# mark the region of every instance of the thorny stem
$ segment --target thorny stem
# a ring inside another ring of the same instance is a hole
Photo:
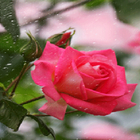
[[[17,80],[18,80],[19,76],[18,76],[9,84],[10,85],[6,88],[5,93],[14,85]],[[28,66],[25,70],[23,74],[29,70],[34,64],[32,64]]]
[[[44,95],[37,97],[30,100],[26,101],[22,103],[19,104],[22,105],[30,103],[37,100],[41,99],[45,97]]]
[[[37,114],[36,114],[32,116],[41,117],[46,117],[51,115],[49,115]],[[75,111],[70,111],[65,113],[66,115],[69,114],[77,112],[79,112],[79,110],[73,110]]]
[[[12,91],[10,95],[10,98],[13,96],[19,82],[24,73],[26,68],[28,64],[29,63],[25,63],[16,81]]]

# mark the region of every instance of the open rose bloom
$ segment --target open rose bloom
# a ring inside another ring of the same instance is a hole
[[[55,117],[61,120],[63,120],[66,111],[67,105],[68,105],[78,110],[95,115],[102,115],[102,116],[110,114],[112,112],[124,110],[131,107],[135,106],[136,104],[130,101],[135,90],[136,84],[127,84],[125,76],[125,71],[124,67],[118,66],[117,63],[115,53],[112,49],[96,51],[85,52],[76,50],[70,47],[69,46],[65,49],[60,48],[53,44],[48,41],[42,55],[39,60],[35,61],[35,69],[31,73],[33,79],[36,84],[43,86],[42,90],[46,97],[47,103],[42,106],[39,110],[40,111],[47,114]]]

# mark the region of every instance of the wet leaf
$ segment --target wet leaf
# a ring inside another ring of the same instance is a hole
[[[20,105],[17,104],[9,100],[3,99],[1,99],[0,102],[0,122],[7,126],[8,127],[15,130],[16,131],[17,131],[19,127],[27,113],[27,110]]]
[[[20,48],[28,42],[28,40],[26,39],[19,39],[15,42],[13,42],[13,40],[11,36],[9,34],[5,33],[4,34],[0,34],[0,52],[4,52],[5,54],[5,52],[10,54],[13,53],[19,53]]]
[[[9,84],[13,81],[12,80],[16,78],[16,76],[18,76],[23,66],[24,60],[22,56],[18,54],[14,54],[8,55],[10,54],[0,52],[0,82],[4,84],[5,87],[9,86],[7,85]]]
[[[54,140],[55,140],[55,137],[53,129],[48,127],[49,126],[45,125],[43,121],[39,118],[35,116],[29,115],[26,116],[33,118],[31,119],[33,119],[38,123],[40,130],[41,131],[43,135],[48,136],[50,134],[53,136]]]
[[[19,27],[15,13],[14,6],[14,0],[0,0],[0,22],[5,28],[12,36],[13,40],[15,41],[19,38],[20,32]]]

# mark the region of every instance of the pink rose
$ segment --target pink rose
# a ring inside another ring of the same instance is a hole
[[[48,41],[42,55],[39,60],[35,61],[35,70],[32,71],[31,74],[34,81],[37,85],[43,86],[42,91],[43,91],[48,102],[42,106],[39,110],[40,111],[57,118],[62,120],[64,117],[67,105],[69,105],[74,108],[81,111],[95,115],[106,115],[111,113],[111,112],[124,110],[131,107],[135,106],[136,104],[131,102],[131,98],[135,90],[136,84],[126,84],[125,71],[124,67],[118,66],[117,63],[115,53],[114,51],[110,49],[106,50],[85,52],[81,52],[70,47],[69,46],[65,49],[60,48],[54,45],[49,42]]]
[[[139,137],[135,134],[128,132],[122,128],[116,125],[110,124],[112,123],[99,122],[98,123],[90,125],[90,126],[84,128],[81,132],[81,139],[87,140],[91,139],[89,140],[139,140]]]

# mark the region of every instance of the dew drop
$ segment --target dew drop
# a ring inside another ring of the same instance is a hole
[[[4,70],[8,68],[7,67],[3,67]]]
[[[129,94],[131,91],[132,90],[128,90]]]
[[[6,65],[9,66],[13,64],[9,63]]]
[[[89,109],[87,108],[84,109],[85,111]]]

